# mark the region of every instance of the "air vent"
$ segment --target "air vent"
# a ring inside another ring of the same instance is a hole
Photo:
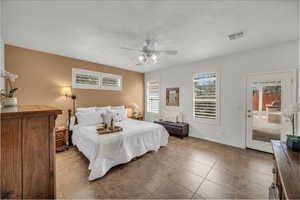
[[[229,40],[233,40],[241,38],[244,36],[244,32],[240,31],[242,32],[239,32],[228,35]]]

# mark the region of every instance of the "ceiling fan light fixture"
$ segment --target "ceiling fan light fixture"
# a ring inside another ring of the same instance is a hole
[[[152,54],[151,57],[151,59],[154,64],[157,63],[158,59],[158,56],[156,54]]]
[[[138,62],[140,62],[136,65],[152,64],[156,64],[161,55],[175,55],[177,54],[177,50],[158,50],[157,47],[157,41],[148,39],[145,41],[145,45],[140,49],[126,47],[122,47],[120,48],[125,50],[132,51],[136,51],[139,53],[137,57]]]
[[[146,59],[145,55],[140,55],[139,57],[138,55],[138,60],[141,62],[145,63],[147,59]]]

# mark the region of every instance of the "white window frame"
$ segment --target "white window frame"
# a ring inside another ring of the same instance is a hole
[[[146,110],[147,112],[148,113],[155,114],[159,114],[161,110],[160,101],[161,101],[160,88],[160,81],[156,80],[148,80],[146,83],[146,88],[147,96],[146,94],[147,98],[146,100],[147,106]],[[149,86],[148,88],[149,82],[157,82],[158,86],[158,94],[159,98],[158,102],[159,108],[158,112],[149,111],[149,100],[148,100],[150,96],[149,93]]]
[[[106,90],[121,91],[122,89],[122,76],[118,75],[105,73],[94,71],[87,70],[83,69],[76,68],[72,68],[72,88],[79,89],[91,89],[102,90]],[[76,82],[76,74],[80,74],[93,75],[97,76],[99,80],[99,84],[95,85],[80,84]],[[119,87],[107,86],[102,85],[102,81],[103,77],[115,78],[120,79],[120,85]]]
[[[105,73],[101,73],[101,77],[100,79],[101,85],[101,89],[104,90],[112,90],[121,91],[122,89],[122,76],[118,75]],[[118,79],[120,80],[120,85],[119,87],[107,86],[103,85],[102,82],[102,81],[104,77]]]
[[[193,120],[200,123],[216,125],[220,124],[220,115],[221,117],[220,108],[220,95],[221,97],[220,90],[220,73],[217,71],[211,71],[207,72],[201,72],[193,73],[192,80],[192,88],[193,92],[192,105],[192,116]],[[216,119],[210,119],[196,118],[194,115],[194,100],[195,96],[194,81],[194,77],[199,74],[211,74],[214,73],[216,74]]]

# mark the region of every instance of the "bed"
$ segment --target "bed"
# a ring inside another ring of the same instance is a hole
[[[131,119],[126,117],[126,118],[116,123],[117,126],[121,126],[124,130],[120,132],[104,135],[99,135],[96,131],[96,125],[81,125],[80,123],[72,127],[73,132],[72,137],[73,144],[78,148],[90,162],[89,166],[90,174],[88,178],[91,181],[104,176],[111,168],[117,165],[127,163],[136,157],[138,157],[150,151],[158,151],[160,147],[167,146],[169,134],[163,126],[150,122]]]

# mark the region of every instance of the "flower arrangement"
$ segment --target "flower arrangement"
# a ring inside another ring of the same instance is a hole
[[[283,116],[287,122],[291,123],[292,127],[292,136],[295,136],[295,116],[300,110],[299,106],[300,105],[297,104],[293,105],[287,109],[283,112]]]
[[[300,104],[298,103],[291,106],[285,111],[283,112],[283,116],[287,122],[291,123],[292,129],[292,133],[291,135],[287,135],[287,146],[292,149],[297,150],[297,151],[300,150],[300,137],[295,135],[295,117],[300,111]]]
[[[15,82],[18,77],[17,75],[11,73],[4,70],[0,73],[0,77],[3,77],[5,80],[7,84],[7,88],[6,91],[2,90],[1,91],[1,97],[5,98],[4,99],[4,105],[8,103],[6,102],[9,102],[8,105],[12,105],[16,104],[16,98],[13,97],[18,89],[19,88],[17,88],[13,86],[13,82]],[[11,100],[13,101],[8,101]]]

